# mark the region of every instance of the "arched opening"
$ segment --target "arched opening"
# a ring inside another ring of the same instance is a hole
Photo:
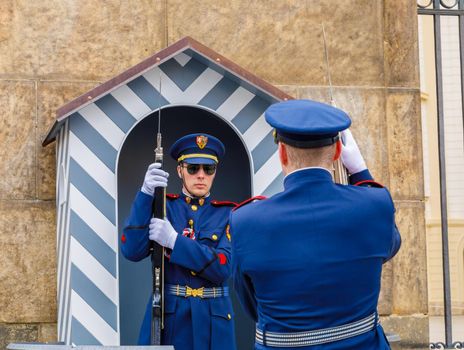
[[[211,112],[200,108],[189,106],[176,106],[162,109],[161,117],[164,153],[164,169],[170,173],[168,193],[179,193],[181,188],[180,179],[175,174],[176,163],[168,154],[169,147],[179,138],[189,133],[202,132],[216,136],[225,144],[226,154],[219,167],[211,193],[213,199],[234,201],[239,202],[251,196],[252,190],[252,179],[251,162],[247,151],[241,139],[233,128],[226,122]],[[142,119],[130,132],[120,151],[117,170],[118,192],[118,231],[120,237],[125,218],[129,213],[131,204],[143,181],[147,166],[153,162],[158,120],[158,111]],[[121,345],[132,345],[136,344],[147,301],[151,291],[151,280],[150,259],[135,263],[128,261],[119,253],[119,288],[120,310],[120,331]],[[231,293],[234,306],[238,349],[251,348],[254,342],[254,323],[242,312],[234,293]]]

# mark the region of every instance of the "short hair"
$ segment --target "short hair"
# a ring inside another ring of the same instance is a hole
[[[287,151],[289,162],[293,167],[297,168],[301,168],[319,166],[323,166],[332,163],[335,152],[336,143],[331,145],[322,147],[314,148],[299,148],[285,144]]]

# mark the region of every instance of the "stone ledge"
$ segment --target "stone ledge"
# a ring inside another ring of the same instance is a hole
[[[42,323],[44,324],[40,324],[39,328],[38,337],[38,342],[57,342],[57,324],[55,323]]]
[[[401,339],[398,343],[391,344],[393,350],[425,349],[428,349],[429,339],[429,319],[428,315],[420,314],[412,314],[414,315],[401,316],[397,315],[385,316],[381,316],[381,323],[386,333],[395,333],[399,335]]]
[[[36,342],[38,339],[39,328],[39,324],[14,324],[0,323],[0,350],[6,350],[6,346],[10,343],[15,342]]]

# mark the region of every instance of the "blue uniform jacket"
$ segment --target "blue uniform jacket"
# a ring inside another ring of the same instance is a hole
[[[233,204],[212,201],[207,197],[201,206],[198,200],[176,195],[167,197],[167,217],[179,235],[169,258],[165,256],[165,284],[188,286],[192,288],[225,286],[231,272],[231,249],[230,236],[226,231],[229,217]],[[162,336],[162,343],[172,345],[178,350],[235,349],[235,342],[232,305],[229,297],[203,299],[196,297],[187,298],[165,294],[165,326]],[[133,261],[140,261],[149,255],[148,225],[152,216],[152,197],[139,191],[133,203],[130,215],[126,221],[122,239],[121,249],[124,256]],[[139,345],[145,345],[150,343],[151,304],[149,300],[139,336]],[[187,233],[193,228],[195,240],[181,234]]]
[[[389,193],[385,188],[376,188],[334,184],[330,172],[319,168],[300,169],[284,179],[284,191],[268,199],[243,206],[231,214],[230,229],[232,235],[234,285],[242,305],[260,329],[277,332],[294,332],[315,330],[342,325],[363,319],[376,311],[381,281],[382,264],[397,253],[401,241],[394,219],[394,206]],[[357,349],[390,349],[380,324],[373,330],[355,337],[326,344],[297,348],[314,350]],[[365,171],[361,174],[356,174],[356,181],[371,179],[369,172]],[[255,349],[272,349],[255,343]]]

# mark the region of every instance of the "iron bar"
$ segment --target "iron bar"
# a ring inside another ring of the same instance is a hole
[[[418,10],[418,14],[423,15],[443,15],[460,16],[464,15],[464,9],[457,9],[453,10],[447,9],[425,9],[419,8]]]
[[[440,16],[459,16],[460,53],[461,65],[461,93],[463,113],[464,119],[464,83],[462,77],[464,62],[464,0],[456,0],[453,6],[447,5],[441,0],[433,0],[433,9],[425,8],[417,1],[418,9],[418,14],[433,16],[434,30],[435,60],[436,76],[437,115],[438,135],[439,161],[440,200],[442,244],[443,280],[444,302],[445,342],[431,343],[429,349],[444,349],[461,348],[462,343],[458,342],[452,343],[452,319],[449,256],[448,224],[447,201],[446,176],[445,143],[444,101],[443,87],[441,27],[441,20]],[[451,9],[449,8],[458,5],[458,9]],[[440,8],[441,4],[445,9]],[[430,1],[427,6],[431,5]]]
[[[464,78],[463,73],[464,75],[464,16],[459,16],[459,38],[460,60],[460,70],[461,92],[461,107],[463,122],[463,135],[464,135]],[[464,8],[464,0],[459,0],[459,8]],[[464,141],[464,136],[462,140]],[[464,142],[463,143],[463,147],[464,146]]]
[[[436,78],[437,112],[438,126],[439,160],[440,197],[441,220],[442,238],[443,283],[444,295],[444,310],[445,332],[445,342],[447,347],[452,346],[452,325],[451,308],[450,285],[449,258],[448,235],[447,201],[446,182],[445,142],[443,89],[442,63],[441,46],[441,21],[440,14],[434,14],[434,30],[435,52]],[[434,7],[439,8],[440,4],[440,0],[434,0]]]

